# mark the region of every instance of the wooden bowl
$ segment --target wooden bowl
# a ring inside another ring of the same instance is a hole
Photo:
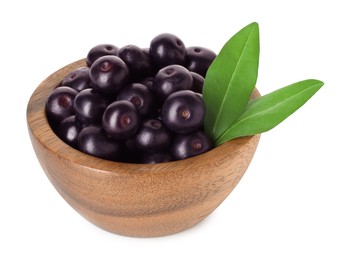
[[[232,140],[206,153],[185,160],[156,164],[131,164],[114,162],[101,159],[83,153],[66,144],[58,138],[49,126],[45,113],[45,103],[49,94],[62,80],[69,72],[86,65],[84,59],[66,66],[53,74],[41,83],[30,98],[27,109],[27,119],[29,132],[32,144],[42,168],[53,185],[63,198],[80,214],[94,224],[105,230],[126,236],[149,237],[168,235],[188,229],[207,217],[230,193],[241,179],[252,159],[259,141],[259,135]]]

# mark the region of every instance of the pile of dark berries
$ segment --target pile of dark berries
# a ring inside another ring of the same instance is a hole
[[[149,48],[141,48],[134,45],[129,45],[119,48],[110,44],[101,44],[92,48],[87,55],[86,61],[87,66],[73,71],[66,76],[58,87],[52,91],[46,103],[46,114],[50,124],[55,133],[65,142],[76,149],[103,159],[133,163],[157,163],[183,159],[203,153],[211,149],[213,144],[203,131],[203,122],[205,114],[205,108],[201,93],[205,75],[216,54],[207,48],[201,47],[186,47],[182,41],[174,35],[165,33],[157,36],[151,41]]]

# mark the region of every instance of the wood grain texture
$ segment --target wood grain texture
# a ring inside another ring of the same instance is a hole
[[[27,120],[30,137],[38,159],[45,173],[58,192],[74,209],[91,222],[101,228],[111,232],[127,236],[148,237],[168,235],[185,230],[198,223],[210,214],[230,193],[241,179],[252,159],[259,141],[259,135],[232,140],[202,155],[179,161],[152,165],[119,163],[93,157],[73,149],[58,138],[51,129],[46,119],[44,109],[47,98],[52,89],[57,86],[68,73],[77,68],[85,66],[85,60],[80,60],[64,67],[50,76],[41,83],[30,98],[27,109]]]

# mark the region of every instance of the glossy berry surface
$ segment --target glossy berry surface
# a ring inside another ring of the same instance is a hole
[[[158,68],[162,68],[168,65],[177,64],[182,65],[185,63],[186,53],[186,48],[182,40],[176,36],[172,34],[166,33],[161,34],[153,38],[150,44],[149,52]]]
[[[105,110],[109,102],[106,98],[97,92],[93,89],[85,89],[77,94],[74,100],[74,109],[75,113],[79,120],[85,124],[96,124],[101,123],[103,113]]]
[[[140,78],[147,75],[150,75],[152,70],[152,64],[150,55],[141,48],[135,45],[128,45],[119,49],[118,54],[119,58],[121,58],[127,65],[130,71],[130,74],[131,78],[135,79],[136,78]]]
[[[89,74],[89,68],[87,67],[83,67],[78,69],[77,69],[68,74],[63,80],[61,84],[63,86],[67,86],[72,88],[79,92],[80,91],[85,90],[83,89],[91,88],[91,84]]]
[[[129,137],[133,135],[137,130],[140,124],[140,117],[135,106],[129,101],[125,100],[121,100],[119,101],[115,101],[108,106],[105,111],[103,115],[102,121],[102,125],[107,134],[112,138],[119,139],[124,139]]]
[[[197,131],[189,134],[181,135],[176,135],[173,141],[171,148],[171,153],[174,159],[177,160],[185,159],[191,157],[201,154],[213,148],[212,143],[210,139],[201,131]]]
[[[115,140],[108,138],[104,131],[101,127],[95,126],[88,126],[83,128],[79,134],[78,139],[78,148],[82,151],[88,154],[101,158],[111,160],[119,160],[121,153],[121,146],[119,142]]]
[[[121,89],[117,96],[117,100],[125,100],[129,101],[134,104],[138,111],[140,115],[145,116],[145,115],[149,115],[152,111],[154,107],[155,103],[154,95],[150,89],[144,85],[139,83],[133,83]]]
[[[213,61],[215,59],[216,55],[214,52],[209,49],[202,47],[189,47],[187,48],[186,61],[186,68],[191,71],[195,72],[205,77],[207,71],[209,67]]]
[[[197,93],[203,94],[202,93],[203,91],[204,79],[201,75],[195,72],[190,71],[191,76],[192,74],[193,80],[192,86],[191,90]]]
[[[55,88],[50,94],[46,103],[46,108],[45,106],[46,114],[51,123],[55,124],[60,122],[61,121],[65,118],[74,114],[73,106],[74,100],[78,92],[72,88],[68,87],[60,86],[62,87]]]
[[[163,68],[156,74],[153,80],[153,90],[161,100],[165,99],[174,92],[181,90],[189,90],[192,88],[193,78],[190,72],[184,67],[180,65],[170,65]]]
[[[162,151],[168,148],[170,144],[171,140],[171,132],[166,128],[162,122],[156,119],[150,119],[144,122],[136,134],[135,139],[135,144],[141,151],[146,152],[157,152]]]
[[[68,117],[61,121],[57,129],[57,135],[65,142],[76,149],[78,146],[78,136],[83,126],[82,124],[75,115],[73,115]]]
[[[103,56],[110,55],[114,55],[115,57],[118,53],[118,49],[120,49],[114,45],[110,44],[99,44],[90,49],[87,55],[86,60],[88,67],[90,67],[93,63],[94,61]]]
[[[129,79],[129,71],[127,66],[123,60],[116,56],[108,55],[100,58],[95,61],[90,68],[90,79],[92,83],[95,90],[103,94],[108,95],[114,95],[125,85],[126,85]]]
[[[201,96],[192,91],[186,90],[182,91],[179,91],[172,94],[167,98],[162,107],[162,118],[165,125],[170,129],[176,133],[183,134],[192,132],[198,130],[203,124],[205,113],[205,108],[203,100]]]

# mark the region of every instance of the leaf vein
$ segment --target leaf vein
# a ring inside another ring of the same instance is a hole
[[[221,115],[220,111],[222,111],[227,98],[230,90],[231,88],[228,86],[232,85],[234,79],[237,71],[238,70],[240,61],[244,54],[246,47],[249,43],[251,37],[250,37],[255,29],[256,28],[252,28],[250,34],[249,32],[249,36],[243,46],[242,51],[236,64],[235,68],[233,72],[230,80],[225,94],[222,100],[219,110],[219,112],[216,117],[212,132],[214,134],[219,123],[218,123],[220,119],[220,115]]]

